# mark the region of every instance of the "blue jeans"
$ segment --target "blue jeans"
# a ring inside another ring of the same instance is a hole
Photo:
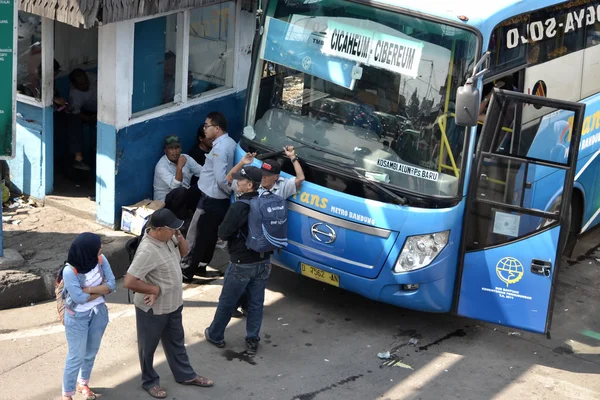
[[[224,332],[231,318],[232,313],[237,307],[238,301],[245,290],[248,297],[248,313],[246,323],[246,330],[247,334],[246,339],[255,339],[260,340],[259,335],[262,321],[265,289],[270,275],[270,258],[256,263],[246,264],[239,264],[231,263],[226,272],[224,278],[224,283],[215,315],[213,321],[208,330],[209,339],[216,342],[220,342],[224,341]]]
[[[108,311],[105,304],[100,304],[93,310],[82,312],[76,312],[72,315],[70,312],[66,311],[64,320],[65,324],[65,329],[68,346],[68,352],[64,370],[62,391],[64,396],[73,396],[75,393],[77,380],[82,384],[88,385],[93,365],[100,346],[102,337],[108,323]]]

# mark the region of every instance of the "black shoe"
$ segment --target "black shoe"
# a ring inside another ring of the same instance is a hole
[[[243,318],[245,314],[237,309],[235,309],[232,313],[232,318]]]
[[[226,344],[224,340],[220,342],[215,341],[211,339],[210,338],[208,334],[208,329],[210,328],[206,328],[204,332],[205,339],[210,343],[217,347],[217,348],[221,348],[225,347],[225,343]]]
[[[255,338],[249,338],[251,339],[246,339],[246,346],[247,350],[246,352],[248,356],[252,357],[252,356],[256,355],[258,348],[259,343],[259,339]]]
[[[91,169],[89,166],[82,161],[80,159],[79,161],[75,160],[72,165],[73,168],[85,171],[90,171]]]
[[[193,276],[191,277],[184,275],[182,275],[182,282],[185,283],[192,283],[194,282],[194,278]]]

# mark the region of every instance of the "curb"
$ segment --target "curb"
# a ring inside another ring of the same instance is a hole
[[[27,306],[55,298],[55,274],[60,264],[52,261],[50,265],[38,266],[34,269],[27,264],[20,269],[0,271],[0,310]],[[119,237],[103,245],[103,253],[109,261],[116,279],[122,278],[126,273],[129,266],[129,256],[125,248],[125,243],[134,236],[128,237]],[[229,262],[229,256],[227,252],[217,248],[210,266],[215,269],[224,270]]]

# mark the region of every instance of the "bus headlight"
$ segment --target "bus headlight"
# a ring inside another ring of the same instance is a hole
[[[431,234],[411,236],[407,238],[394,268],[394,272],[398,273],[407,272],[422,268],[428,266],[444,248],[448,244],[450,230]]]

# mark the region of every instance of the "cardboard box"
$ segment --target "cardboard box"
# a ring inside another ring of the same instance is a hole
[[[122,206],[121,230],[139,236],[142,234],[142,228],[152,214],[156,211],[164,207],[165,203],[161,201],[145,199],[131,206]]]

